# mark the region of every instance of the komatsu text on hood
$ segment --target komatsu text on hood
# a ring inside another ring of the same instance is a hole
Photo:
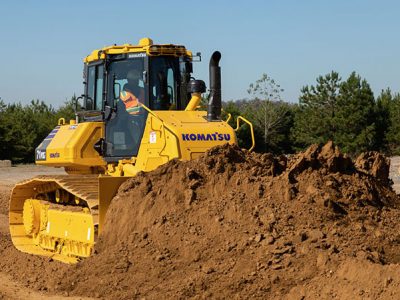
[[[224,134],[216,132],[215,133],[203,134],[197,133],[199,134],[193,134],[195,133],[189,134],[182,134],[182,137],[183,141],[230,141],[231,137],[231,135],[229,134]]]

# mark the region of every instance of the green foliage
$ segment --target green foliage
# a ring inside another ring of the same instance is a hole
[[[76,96],[74,95],[71,99],[65,102],[63,106],[59,107],[56,112],[55,119],[57,120],[61,118],[65,118],[66,121],[70,120],[75,119],[75,108]]]
[[[362,80],[360,76],[353,72],[346,81],[341,84],[340,89],[340,95],[337,104],[337,111],[334,120],[336,131],[334,135],[334,141],[341,147],[344,152],[355,153],[370,150],[374,150],[377,143],[376,134],[376,110],[374,96],[372,91],[366,80]]]
[[[270,77],[266,74],[264,73],[255,83],[251,83],[248,88],[247,92],[254,97],[259,100],[280,101],[282,100],[281,97],[280,93],[284,91],[280,86],[280,85],[275,82],[275,80]]]
[[[253,98],[250,100],[231,101],[224,104],[224,112],[233,115],[229,125],[236,128],[236,123],[234,123],[240,114],[251,121],[253,125],[256,143],[255,151],[262,152],[272,152],[276,153],[291,152],[290,128],[291,128],[293,121],[294,106],[282,101],[280,94],[283,90],[275,81],[266,74],[264,74],[254,83],[250,84],[248,92]],[[250,131],[247,125],[243,125],[238,131],[237,134],[239,145],[246,148],[250,148],[251,144],[251,138]]]
[[[385,136],[388,126],[387,120],[389,105],[385,95],[376,102],[372,90],[367,82],[354,72],[350,75],[346,81],[342,81],[337,72],[332,72],[323,77],[321,76],[317,78],[317,86],[303,87],[300,99],[300,107],[295,116],[294,128],[292,130],[293,137],[298,148],[303,148],[313,143],[324,143],[329,140],[333,140],[345,152],[353,154],[368,150],[381,150],[385,148]]]
[[[238,116],[247,117],[244,111],[246,105],[246,101],[242,100],[236,101],[222,102],[223,107],[222,116],[221,116],[223,120],[227,120],[230,114],[231,117],[229,121],[229,125],[234,128],[236,128],[236,121]],[[241,126],[236,133],[239,145],[243,148],[249,149],[252,143],[249,126],[246,124]]]
[[[237,117],[241,115],[250,120],[254,127],[256,143],[256,152],[290,153],[314,143],[324,143],[331,139],[345,152],[353,154],[368,150],[382,150],[392,154],[400,154],[400,94],[392,93],[390,89],[383,90],[376,100],[368,83],[354,72],[344,82],[336,71],[326,75],[317,77],[316,85],[308,85],[302,88],[298,105],[284,102],[281,97],[282,87],[266,74],[249,86],[248,92],[252,99],[224,102],[222,116],[226,120],[231,114],[230,125],[235,129]],[[34,161],[34,150],[56,125],[59,118],[74,119],[74,105],[76,96],[57,109],[38,100],[32,101],[29,105],[7,104],[0,98],[0,159],[10,159],[15,163],[25,163]],[[250,130],[247,125],[242,125],[236,133],[240,147],[250,148],[251,144]],[[201,110],[207,110],[208,95],[204,95],[201,102]]]
[[[15,103],[7,105],[0,99],[0,159],[9,159],[16,163],[25,163],[34,161],[34,150],[56,125],[58,120],[62,116],[67,120],[74,118],[73,105],[73,98],[58,109],[54,109],[51,105],[47,105],[42,101],[36,100],[25,106],[19,103]]]
[[[378,99],[382,102],[382,106],[386,107],[386,126],[387,126],[385,135],[387,144],[388,152],[391,154],[400,155],[400,94],[396,93],[394,94],[388,89],[382,92]]]
[[[381,93],[376,100],[375,114],[376,116],[376,144],[374,148],[384,150],[382,151],[389,152],[390,150],[388,136],[388,132],[391,126],[391,114],[393,102],[394,98],[393,97],[390,89],[386,89],[381,91]]]
[[[336,125],[334,121],[337,108],[337,104],[341,79],[338,73],[332,71],[331,73],[317,78],[317,86],[306,86],[302,88],[299,103],[299,107],[295,115],[294,119],[293,138],[296,144],[297,148],[303,148],[315,143],[324,143],[330,140],[334,140],[334,136],[336,131]]]
[[[332,71],[324,76],[319,76],[316,81],[316,85],[308,85],[302,88],[299,100],[299,105],[291,104],[282,101],[280,94],[283,90],[272,78],[265,74],[258,80],[249,86],[248,93],[252,96],[252,100],[241,100],[224,103],[224,119],[229,112],[233,117],[230,122],[230,126],[237,127],[233,122],[239,115],[243,115],[253,123],[256,140],[256,151],[262,152],[287,153],[305,148],[314,143],[320,144],[332,140],[345,152],[355,155],[363,151],[378,150],[400,155],[400,95],[391,93],[390,89],[382,91],[376,100],[372,91],[367,81],[354,72],[344,81],[337,72]],[[251,141],[248,128],[244,125],[237,133],[239,144],[245,147],[250,147]]]
[[[277,101],[253,99],[248,102],[244,111],[244,113],[249,120],[253,123],[256,140],[256,151],[261,152],[271,152],[275,153],[292,152],[291,148],[290,129],[293,123],[293,105],[291,105],[282,101]]]

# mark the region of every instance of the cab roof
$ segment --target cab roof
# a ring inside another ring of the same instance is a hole
[[[192,52],[187,50],[184,46],[180,45],[166,44],[157,45],[153,44],[152,39],[148,38],[142,38],[137,45],[128,44],[108,46],[101,49],[95,50],[83,60],[86,64],[95,61],[105,59],[107,54],[116,54],[133,53],[144,52],[150,56],[168,55],[175,56],[186,56],[192,59]]]

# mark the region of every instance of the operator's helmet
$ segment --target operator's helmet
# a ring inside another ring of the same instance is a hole
[[[141,72],[139,70],[135,69],[132,69],[128,71],[127,75],[127,79],[131,81],[135,81],[140,79],[141,77]]]

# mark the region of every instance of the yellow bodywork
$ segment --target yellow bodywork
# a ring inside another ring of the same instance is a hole
[[[192,57],[192,52],[188,50],[183,46],[179,45],[166,44],[162,45],[154,45],[152,40],[149,38],[142,38],[137,45],[128,44],[108,46],[98,50],[95,50],[83,60],[87,63],[99,60],[105,59],[107,54],[112,54],[135,53],[144,52],[150,56],[168,55],[179,56],[185,56]]]
[[[233,144],[237,143],[235,132],[226,122],[207,122],[205,111],[152,111],[145,107],[149,112],[137,157],[107,164],[93,148],[94,144],[105,135],[103,122],[88,122],[76,124],[66,124],[57,126],[45,141],[47,143],[45,159],[37,160],[37,164],[58,167],[64,166],[68,172],[76,175],[38,177],[18,184],[13,189],[10,202],[10,230],[13,242],[19,250],[30,253],[51,256],[55,259],[70,263],[76,262],[79,257],[86,257],[90,255],[94,246],[96,234],[102,229],[108,207],[122,182],[141,171],[151,171],[173,159],[192,160],[214,146],[229,143]],[[53,199],[53,203],[49,204],[49,199]]]
[[[57,260],[69,263],[75,263],[79,257],[87,257],[91,255],[95,240],[97,227],[99,221],[98,210],[98,175],[65,175],[63,176],[40,176],[17,184],[13,189],[11,194],[9,218],[11,238],[16,248],[24,252],[52,257]],[[56,201],[49,202],[51,194],[55,196]]]
[[[42,158],[37,151],[36,158],[36,163],[42,165],[57,167],[64,167],[68,173],[87,174],[85,173],[95,174],[100,172],[106,168],[106,164],[102,157],[94,150],[93,146],[100,138],[104,136],[104,126],[103,122],[87,122],[76,124],[70,124],[58,125],[38,147],[39,151],[45,145],[45,156],[42,151]]]
[[[11,192],[9,218],[12,241],[19,250],[29,253],[48,256],[67,263],[73,263],[78,260],[91,255],[98,234],[103,228],[108,208],[119,187],[125,180],[141,171],[151,171],[173,159],[186,160],[195,159],[212,147],[226,143],[237,144],[235,131],[226,121],[207,121],[207,112],[196,110],[201,99],[201,93],[194,92],[185,110],[152,111],[143,104],[142,108],[147,111],[147,117],[139,149],[136,156],[108,163],[94,148],[105,136],[105,124],[101,121],[77,123],[71,121],[67,124],[63,119],[36,149],[36,163],[44,166],[63,167],[69,175],[59,176],[41,176],[18,183]],[[109,46],[93,52],[85,58],[85,63],[101,60],[108,54],[144,52],[149,56],[167,55],[192,57],[192,53],[182,46],[172,45],[154,45],[150,39],[144,38],[136,45]]]
[[[205,111],[155,111],[153,112],[149,110],[147,121],[138,155],[133,161],[120,161],[118,165],[112,170],[109,166],[108,174],[118,176],[134,176],[141,171],[150,171],[155,169],[159,166],[173,159],[192,160],[214,146],[228,143],[233,144],[237,143],[234,130],[225,122],[207,122]]]

